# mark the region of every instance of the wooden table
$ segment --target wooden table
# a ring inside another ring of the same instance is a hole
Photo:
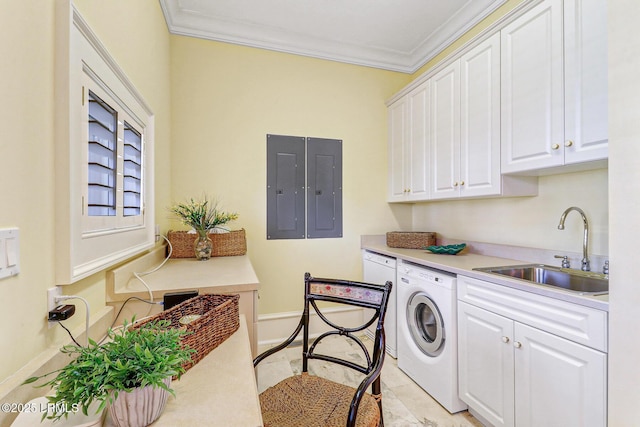
[[[170,259],[157,271],[142,277],[151,290],[154,300],[161,301],[165,293],[198,289],[200,294],[240,294],[239,311],[246,317],[252,356],[257,356],[257,296],[259,282],[248,256],[242,256],[214,257],[204,261],[199,261],[194,258]],[[107,272],[107,303],[118,310],[127,298],[133,296],[149,300],[149,293],[141,282],[133,276],[133,272],[144,272],[152,270],[164,260],[164,247],[160,247],[146,255]],[[150,311],[147,305],[132,300],[127,305],[127,309],[119,320],[129,319],[135,314],[138,318],[159,312],[162,308],[155,305]]]

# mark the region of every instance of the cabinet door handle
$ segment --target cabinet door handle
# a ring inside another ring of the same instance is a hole
[[[565,142],[565,147],[571,147],[573,145],[573,141],[571,140],[569,140]]]
[[[465,182],[463,181],[461,181],[460,185],[463,186],[465,185]]]
[[[510,337],[504,336],[503,335],[502,340],[505,343],[509,343],[510,339],[508,338]]]
[[[514,347],[519,348],[523,347],[521,346],[523,345],[519,342],[518,341],[514,342]]]
[[[558,150],[560,147],[560,145],[558,144],[554,144],[551,146],[552,150]]]
[[[459,186],[458,185],[458,182],[456,182],[452,185],[455,187]]]

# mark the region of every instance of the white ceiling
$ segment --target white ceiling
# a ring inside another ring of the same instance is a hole
[[[249,46],[408,73],[414,72],[474,25],[507,0],[160,0],[170,33]]]

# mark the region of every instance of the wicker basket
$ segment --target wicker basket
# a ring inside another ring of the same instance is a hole
[[[247,254],[245,229],[241,229],[224,233],[209,233],[208,235],[213,242],[213,247],[211,256],[215,257],[230,256],[237,256]],[[168,238],[172,246],[172,253],[171,258],[195,258],[194,245],[197,234],[184,231],[170,231],[168,233]]]
[[[437,244],[436,243],[436,233],[432,232],[403,232],[395,231],[386,233],[386,242],[387,246],[395,248],[420,249]]]
[[[134,324],[131,328],[139,328],[151,321],[168,320],[173,328],[184,328],[189,333],[182,338],[182,343],[197,351],[191,357],[192,361],[183,365],[186,370],[190,369],[215,348],[223,342],[239,328],[239,294],[229,295],[206,294],[192,298],[158,314]],[[185,325],[180,323],[180,319],[188,315],[200,315],[201,317]]]

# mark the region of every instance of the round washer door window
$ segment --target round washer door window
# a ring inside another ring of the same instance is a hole
[[[445,336],[443,320],[436,304],[424,293],[416,293],[409,299],[407,307],[407,322],[410,333],[414,342],[423,353],[431,357],[436,357],[441,353],[444,347]]]

